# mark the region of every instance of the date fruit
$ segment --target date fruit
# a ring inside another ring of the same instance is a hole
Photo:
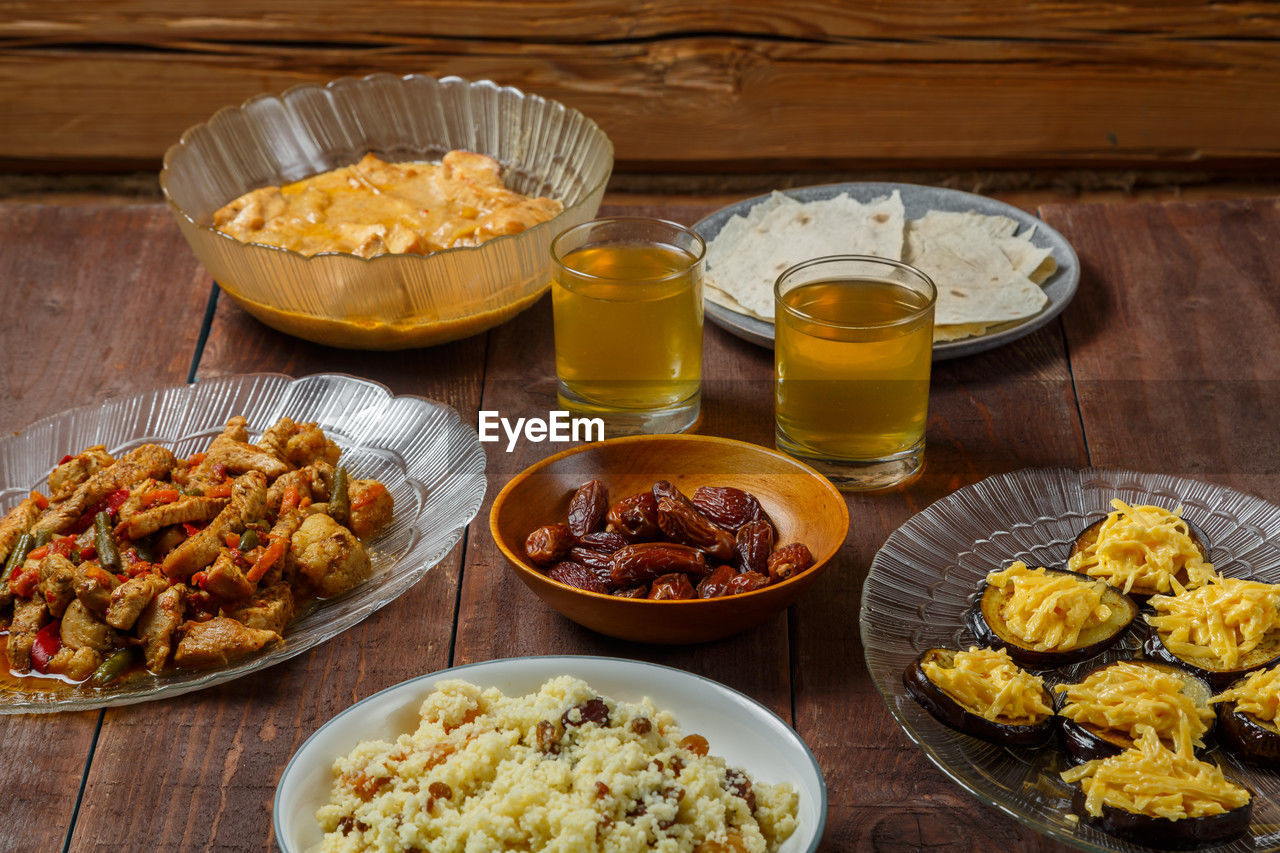
[[[525,545],[526,554],[532,562],[540,566],[549,566],[563,559],[569,552],[574,543],[574,538],[568,526],[556,523],[537,528],[527,537]]]
[[[773,549],[774,541],[773,528],[768,522],[761,520],[754,520],[746,523],[738,529],[735,546],[738,568],[743,571],[750,571],[762,574],[767,573],[769,557]]]
[[[729,582],[729,595],[734,595],[749,592],[766,587],[770,582],[769,577],[755,572],[744,572],[732,578]]]
[[[789,578],[807,569],[813,565],[814,561],[813,557],[807,546],[801,543],[791,543],[780,548],[769,556],[767,567],[769,577],[775,582]]]
[[[603,531],[598,531],[578,538],[578,545],[583,548],[589,549],[606,555],[610,555],[630,543],[623,537],[615,533]]]
[[[708,568],[705,555],[700,551],[687,545],[666,543],[639,543],[625,546],[611,557],[611,580],[614,587],[631,587],[649,583],[664,575],[673,573],[692,574],[700,577],[706,573]]]
[[[726,531],[713,525],[689,501],[663,496],[657,500],[659,525],[664,535],[670,540],[697,548],[716,560],[725,561],[732,559],[734,552],[734,537]]]
[[[661,531],[658,525],[657,502],[652,492],[642,492],[620,500],[611,507],[607,516],[608,530],[625,538],[630,542],[652,541],[661,538]]]
[[[594,479],[580,486],[571,500],[568,511],[568,527],[573,535],[580,538],[603,528],[609,505],[607,489],[601,481]]]
[[[616,597],[638,599],[647,599],[650,588],[648,584],[643,585],[626,589],[616,591],[612,594]]]
[[[692,504],[714,524],[735,533],[745,524],[752,521],[763,521],[772,524],[757,498],[745,491],[731,487],[703,486],[696,490],[691,499]]]
[[[730,580],[736,575],[732,566],[726,564],[718,567],[698,584],[697,593],[699,598],[712,598],[721,597],[728,594]]]
[[[652,600],[683,600],[697,597],[696,592],[687,575],[678,573],[661,576],[653,582],[648,598]]]
[[[607,593],[609,589],[596,573],[587,567],[578,563],[566,561],[561,561],[547,571],[547,577],[569,586],[588,591],[600,593]]]

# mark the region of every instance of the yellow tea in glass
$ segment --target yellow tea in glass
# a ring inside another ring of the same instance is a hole
[[[775,389],[776,441],[778,448],[813,464],[839,487],[850,490],[884,488],[912,479],[922,468],[932,352],[933,317],[936,291],[928,276],[903,263],[866,256],[838,256],[805,262],[783,272],[775,286]]]
[[[699,420],[703,316],[702,301],[703,242],[695,233],[673,223],[651,219],[619,218],[592,221],[563,232],[551,245],[555,264],[552,287],[559,404],[577,415],[603,418],[607,434],[679,432],[690,428]]]

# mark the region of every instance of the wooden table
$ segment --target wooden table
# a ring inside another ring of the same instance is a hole
[[[508,656],[556,653],[619,655],[668,664],[715,678],[762,701],[794,725],[819,758],[831,793],[824,850],[1049,849],[1055,846],[963,792],[923,758],[895,725],[866,674],[855,617],[868,564],[889,533],[911,515],[952,490],[995,473],[1033,466],[1119,466],[1199,477],[1280,501],[1280,267],[1273,252],[1280,212],[1272,200],[1144,205],[1051,205],[1039,212],[1077,247],[1084,268],[1079,294],[1062,318],[1036,334],[990,353],[936,365],[929,418],[927,475],[903,493],[849,497],[852,530],[834,568],[786,614],[730,640],[688,648],[643,647],[594,635],[547,609],[508,572],[487,531],[487,501],[462,543],[409,592],[356,627],[289,662],[223,686],[161,702],[95,712],[0,718],[6,758],[0,767],[0,850],[261,849],[272,846],[271,809],[275,785],[290,755],[319,725],[353,702],[410,677],[458,664]],[[160,206],[0,207],[0,429],[18,431],[39,417],[127,392],[227,374],[274,370],[296,375],[336,370],[376,379],[394,390],[444,400],[474,424],[480,407],[516,417],[544,413],[555,404],[550,314],[546,300],[497,330],[452,345],[398,354],[357,353],[316,347],[265,328],[218,294]],[[771,354],[707,325],[704,432],[771,444]],[[514,473],[559,447],[524,443],[510,453],[488,444],[489,500]],[[710,210],[708,205],[674,199],[625,209],[691,223]]]

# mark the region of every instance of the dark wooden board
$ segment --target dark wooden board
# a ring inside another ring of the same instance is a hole
[[[1168,473],[1236,486],[1271,501],[1280,501],[1280,273],[1274,250],[1275,235],[1280,232],[1280,211],[1274,199],[1217,202],[1145,204],[1132,206],[1046,205],[1043,216],[1069,239],[1085,261],[1079,295],[1063,315],[1080,408],[1093,465]]]
[[[167,242],[168,216],[154,205],[127,207],[98,205],[70,208],[0,204],[0,284],[6,299],[0,317],[0,432],[18,432],[35,420],[75,406],[94,404],[112,396],[186,380],[208,293],[197,286],[196,264],[183,247]],[[0,717],[0,735],[7,759],[0,763],[0,788],[9,793],[0,800],[0,850],[61,850],[70,827],[100,713],[83,713]],[[155,287],[155,270],[165,270],[164,287]]]

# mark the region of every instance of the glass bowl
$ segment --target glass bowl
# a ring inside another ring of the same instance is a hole
[[[475,334],[507,320],[536,301],[549,284],[551,240],[563,230],[595,216],[613,165],[613,145],[601,129],[584,115],[557,102],[488,81],[471,82],[455,77],[376,74],[361,78],[342,78],[323,86],[302,84],[276,96],[257,96],[190,129],[166,152],[159,182],[186,240],[225,293],[259,320],[290,335],[337,347],[390,350],[437,344]],[[390,161],[436,161],[453,148],[491,155],[503,165],[506,185],[520,193],[555,197],[564,203],[563,213],[520,234],[501,236],[477,246],[446,249],[427,255],[388,254],[367,258],[338,252],[307,256],[286,249],[239,241],[212,228],[213,212],[252,188],[287,183],[355,162],[370,151]]]

